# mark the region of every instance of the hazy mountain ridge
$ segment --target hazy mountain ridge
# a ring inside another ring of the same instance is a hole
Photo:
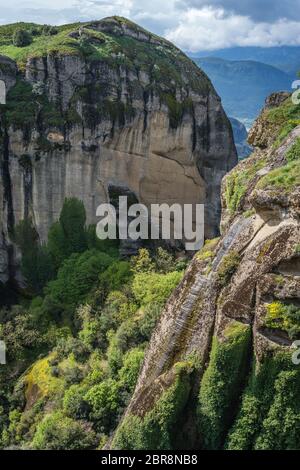
[[[231,61],[216,57],[207,57],[205,58],[193,58],[194,62],[205,71],[211,80],[222,99],[223,106],[228,115],[232,116],[244,122],[248,127],[258,115],[263,106],[266,97],[273,92],[287,90],[291,90],[292,81],[290,76],[286,73],[272,66],[258,62],[246,60]]]
[[[280,46],[276,47],[235,47],[224,49],[219,49],[212,51],[201,51],[189,55],[192,57],[217,57],[232,61],[247,61],[249,60],[264,63],[275,67],[289,74],[293,79],[300,68],[300,46]]]

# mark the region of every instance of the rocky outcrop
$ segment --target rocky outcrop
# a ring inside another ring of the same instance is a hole
[[[268,109],[275,108],[281,105],[290,95],[290,93],[285,91],[281,91],[283,92],[276,92],[267,97],[265,103],[265,108]]]
[[[1,214],[3,239],[10,244],[12,228],[24,217],[31,216],[43,242],[46,238],[50,226],[58,217],[65,197],[75,196],[83,201],[87,212],[87,223],[96,222],[96,207],[107,200],[109,184],[132,192],[139,201],[148,205],[152,203],[206,203],[206,236],[217,234],[220,215],[220,186],[222,178],[237,162],[230,125],[222,108],[220,100],[207,77],[189,59],[170,43],[153,35],[124,19],[111,18],[88,24],[69,32],[64,41],[72,41],[72,54],[58,49],[48,54],[30,55],[8,97],[8,107],[1,111],[2,150],[1,154],[2,168],[1,198],[3,202]],[[14,70],[14,76],[4,75],[9,88],[17,77]],[[7,59],[0,58],[0,70],[4,70]]]
[[[208,242],[194,258],[181,284],[169,300],[152,337],[135,392],[120,426],[110,444],[111,448],[157,448],[252,449],[299,448],[299,428],[295,423],[295,440],[281,424],[298,417],[299,367],[292,363],[293,341],[300,337],[300,270],[300,196],[299,153],[300,125],[278,144],[273,145],[279,134],[273,134],[273,142],[263,151],[258,147],[251,157],[241,163],[224,178],[222,190],[222,238]],[[252,129],[252,135],[264,136],[263,128],[269,137],[269,125],[273,126],[265,110]],[[282,105],[286,111],[296,114],[299,110],[286,100]],[[182,398],[180,385],[188,383],[188,393]],[[288,404],[277,404],[289,395]],[[284,377],[289,377],[289,385],[285,385]]]
[[[15,85],[16,81],[16,79],[17,67],[15,62],[9,58],[5,56],[0,55],[0,80],[4,82],[5,86],[5,92],[8,93],[11,88]]]

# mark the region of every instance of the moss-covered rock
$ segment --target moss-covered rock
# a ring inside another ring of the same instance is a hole
[[[217,449],[222,447],[226,434],[238,407],[239,396],[248,371],[248,363],[250,348],[251,330],[250,326],[241,324],[237,322],[233,322],[227,326],[223,333],[224,338],[220,340],[216,338],[213,339],[212,348],[209,365],[204,374],[200,387],[198,412],[199,428],[199,432],[202,437],[203,446],[207,449]]]
[[[187,402],[190,390],[190,381],[189,377],[193,370],[193,363],[179,363],[174,366],[173,376],[167,390],[163,391],[156,401],[152,409],[144,414],[144,416],[137,416],[133,414],[128,414],[124,419],[113,440],[112,446],[119,450],[139,450],[143,449],[150,450],[154,449],[163,450],[173,449],[177,431],[176,427],[176,423],[179,419]]]

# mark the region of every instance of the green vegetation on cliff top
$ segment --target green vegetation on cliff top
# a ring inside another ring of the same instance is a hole
[[[254,154],[242,162],[227,175],[225,179],[225,200],[226,206],[231,216],[244,209],[247,202],[247,198],[253,188],[280,191],[286,194],[293,192],[300,184],[300,139],[295,139],[294,143],[285,151],[285,156],[274,169],[269,170],[268,166],[276,154],[277,148],[281,146],[295,128],[300,125],[300,105],[292,102],[291,98],[287,98],[280,106],[263,111],[261,118],[266,134],[270,133],[274,139],[273,148],[273,153],[268,156],[267,153]],[[248,206],[245,215],[251,215],[252,208]],[[260,172],[265,168],[266,172]]]
[[[30,23],[17,23],[13,24],[0,26],[0,54],[7,56],[16,61],[20,66],[25,65],[26,61],[29,57],[41,57],[41,56],[57,52],[63,54],[75,54],[79,52],[76,40],[72,39],[69,35],[79,24],[74,24],[58,27],[58,34],[51,36],[43,34],[43,26]],[[18,47],[14,45],[13,40],[15,32],[22,29],[32,35],[32,43],[23,47]],[[36,34],[32,34],[33,30],[37,32]]]
[[[300,124],[300,105],[292,102],[291,98],[287,98],[279,107],[268,109],[265,114],[266,124],[267,125],[271,126],[271,128],[275,126],[274,133],[277,137],[274,144],[275,148],[279,146],[292,130]]]
[[[154,81],[157,77],[167,84],[178,82],[182,83],[181,71],[189,75],[190,85],[194,88],[204,87],[208,88],[212,85],[203,72],[184,54],[168,41],[149,32],[127,19],[119,17],[110,17],[97,22],[80,23],[58,26],[51,35],[45,26],[29,23],[17,23],[0,27],[0,54],[7,56],[16,61],[20,68],[24,68],[28,58],[43,57],[49,55],[77,55],[89,60],[101,60],[109,62],[111,66],[125,65],[125,67],[149,71]],[[31,36],[31,43],[22,47],[14,46],[14,36],[17,30],[27,31]]]

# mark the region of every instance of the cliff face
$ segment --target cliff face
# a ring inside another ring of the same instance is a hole
[[[231,449],[299,449],[299,406],[300,378],[299,367],[292,363],[293,341],[299,337],[300,293],[300,176],[299,172],[300,146],[299,106],[294,105],[284,96],[272,106],[268,105],[256,122],[251,132],[251,144],[257,146],[252,156],[240,164],[223,179],[222,198],[222,238],[209,241],[193,260],[181,284],[169,300],[152,337],[135,392],[124,418],[111,443],[112,448],[174,449],[178,448]]]
[[[43,241],[46,237],[49,227],[58,217],[65,197],[74,196],[83,201],[87,212],[88,223],[95,222],[96,209],[99,204],[108,200],[116,188],[132,192],[139,201],[148,205],[153,202],[180,203],[206,203],[206,227],[207,237],[217,233],[220,214],[219,192],[221,180],[225,173],[235,165],[237,159],[230,126],[222,108],[220,101],[207,77],[192,62],[170,43],[121,18],[109,18],[102,21],[66,28],[59,32],[53,45],[50,38],[46,46],[36,40],[33,47],[22,55],[18,62],[19,71],[4,67],[6,59],[0,58],[1,77],[9,89],[6,108],[1,107],[1,160],[3,168],[1,186],[1,245],[9,245],[13,227],[24,217],[31,216]],[[2,249],[0,262],[3,281],[6,250]]]

